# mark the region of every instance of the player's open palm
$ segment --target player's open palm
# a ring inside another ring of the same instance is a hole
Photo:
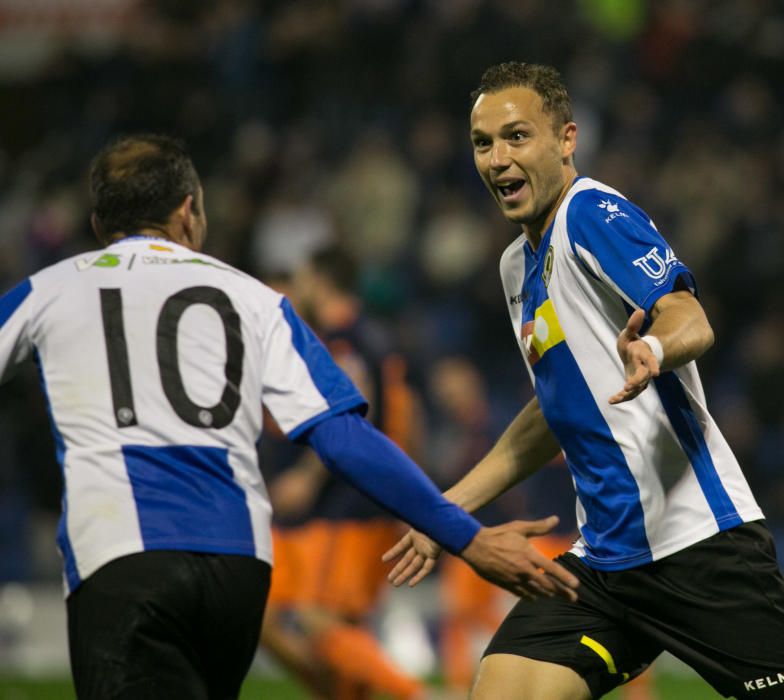
[[[442,548],[430,538],[411,528],[392,548],[383,554],[382,559],[385,563],[397,559],[398,560],[388,576],[388,580],[395,586],[399,586],[408,581],[410,586],[414,586],[432,571],[438,558],[442,552]]]
[[[640,332],[645,316],[643,309],[637,309],[630,317],[625,328],[619,335],[617,343],[617,350],[624,365],[625,377],[624,388],[609,399],[609,404],[616,404],[631,400],[635,398],[646,389],[651,379],[658,376],[660,372],[659,364],[649,345],[641,340]]]

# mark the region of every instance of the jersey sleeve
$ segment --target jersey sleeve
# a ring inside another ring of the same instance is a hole
[[[345,372],[338,367],[323,344],[293,309],[285,296],[281,301],[270,327],[265,349],[265,359],[262,379],[263,385],[262,391],[265,404],[283,431],[291,439],[295,439],[307,430],[328,417],[355,410],[365,413],[367,409],[367,402]]]
[[[574,195],[567,213],[567,229],[574,254],[590,273],[612,288],[633,308],[641,308],[648,314],[658,299],[669,292],[687,288],[696,295],[696,284],[690,271],[677,257],[646,214],[640,209],[621,196],[596,190],[587,190]]]
[[[447,501],[419,467],[396,445],[367,421],[354,414],[331,417],[301,436],[316,452],[325,465],[334,473],[346,480],[371,500],[435,540],[453,554],[458,554],[469,544],[480,528],[479,522],[453,503]]]
[[[29,277],[0,297],[0,381],[7,380],[17,366],[30,356],[33,345],[30,336],[31,303],[32,285]]]

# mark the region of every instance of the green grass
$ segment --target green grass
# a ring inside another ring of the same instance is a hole
[[[15,678],[0,678],[0,700],[75,700],[75,695],[69,681],[62,679],[34,680],[17,677]],[[704,682],[695,678],[683,678],[659,674],[655,683],[659,700],[716,700],[721,697],[709,688]],[[279,680],[251,677],[244,684],[240,700],[307,700],[308,696],[296,685],[286,680]],[[622,695],[618,690],[607,696],[607,700],[622,700]]]

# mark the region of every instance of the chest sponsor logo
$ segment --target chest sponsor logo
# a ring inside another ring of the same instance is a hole
[[[597,206],[605,211],[608,215],[605,219],[605,223],[609,223],[616,218],[622,217],[623,218],[629,218],[628,214],[619,210],[619,204],[608,199],[601,201]]]
[[[671,266],[679,261],[670,248],[665,249],[663,258],[659,251],[658,247],[654,247],[645,255],[634,260],[633,264],[643,270],[646,275],[652,279],[657,280],[662,280]]]
[[[536,309],[534,319],[523,324],[521,330],[521,336],[527,360],[532,367],[553,347],[564,341],[565,337],[551,300],[547,299],[543,304]]]
[[[780,684],[784,684],[784,673],[779,672],[774,676],[769,675],[762,678],[760,678],[744,681],[744,689],[749,692],[766,689]]]

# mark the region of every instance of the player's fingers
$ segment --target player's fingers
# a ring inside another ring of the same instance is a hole
[[[419,569],[419,565],[415,559],[406,568],[401,570],[395,577],[390,579],[393,586],[398,587],[410,579]]]
[[[502,586],[520,598],[524,600],[532,601],[535,600],[537,596],[532,593],[528,588],[521,584],[517,584],[512,586]]]
[[[398,557],[402,554],[412,545],[413,537],[410,532],[405,535],[394,545],[382,555],[382,561],[387,562]]]
[[[435,565],[436,560],[432,559],[425,559],[421,569],[412,577],[408,584],[410,587],[414,587],[432,571]]]
[[[556,588],[556,595],[562,598],[571,602],[576,602],[578,599],[578,595],[577,591],[573,588],[566,586],[556,579],[552,579]]]
[[[416,549],[410,548],[404,555],[395,565],[388,575],[388,580],[395,585],[399,585],[403,581],[398,582],[409,567],[417,555]]]
[[[531,594],[538,598],[551,598],[555,596],[556,592],[555,587],[551,584],[547,588],[543,585],[540,579],[534,578],[530,578],[526,583],[527,588]]]
[[[558,581],[568,588],[574,589],[579,586],[579,579],[565,568],[556,562],[549,559],[537,552],[537,557],[531,557],[532,562],[548,576]]]
[[[638,334],[644,322],[645,314],[642,309],[638,309],[632,313],[628,320],[624,331],[630,336],[634,336]]]
[[[559,521],[558,516],[553,515],[546,518],[535,521],[514,521],[509,524],[511,529],[525,536],[538,536],[546,534],[556,527]]]
[[[609,403],[613,405],[621,403],[628,399],[628,392],[624,391],[621,391],[609,398]]]

